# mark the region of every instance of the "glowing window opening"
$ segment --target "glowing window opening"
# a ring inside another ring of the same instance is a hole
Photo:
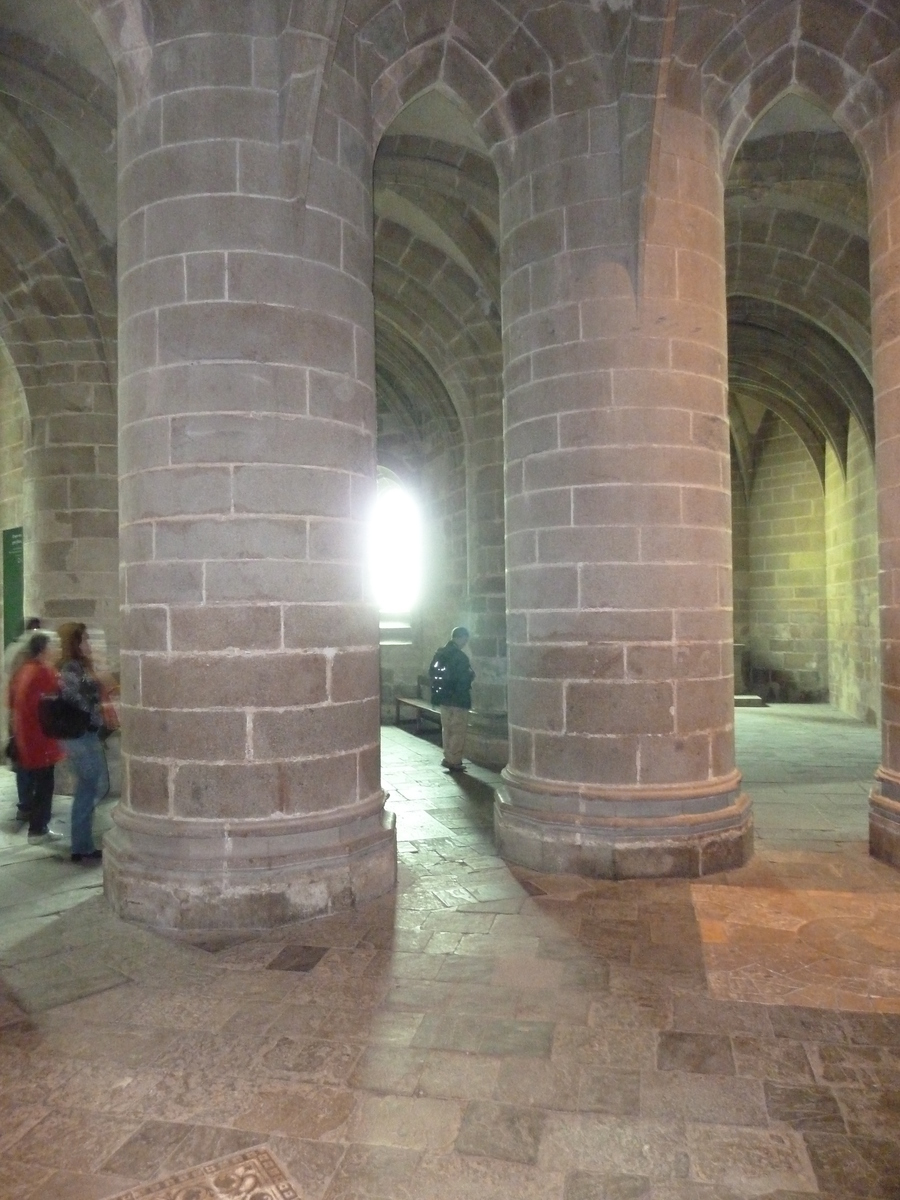
[[[369,530],[369,572],[374,598],[382,616],[402,617],[411,613],[419,602],[422,588],[423,558],[422,518],[417,502],[391,473],[379,467],[376,497]]]

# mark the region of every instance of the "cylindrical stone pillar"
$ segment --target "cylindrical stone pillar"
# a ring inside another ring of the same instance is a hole
[[[107,896],[122,917],[169,929],[262,928],[356,904],[394,886],[396,841],[380,784],[378,622],[364,585],[364,529],[375,481],[370,167],[364,114],[351,81],[332,80],[329,112],[282,111],[283,105],[314,104],[315,89],[288,89],[281,77],[286,50],[270,28],[279,6],[249,2],[243,5],[157,6],[156,43],[133,108],[120,114],[120,403],[123,641],[123,726],[127,789],[104,847]],[[296,195],[303,124],[321,134],[312,154],[305,213]],[[314,62],[322,44],[311,38],[307,62]],[[295,139],[291,148],[279,143],[284,129]]]
[[[870,199],[870,266],[872,319],[873,378],[876,438],[876,482],[878,510],[882,700],[882,756],[869,804],[869,849],[874,856],[900,868],[900,105],[896,105],[882,120],[877,137],[872,137]]]
[[[506,366],[507,575],[509,612],[510,761],[494,809],[499,848],[507,858],[533,868],[603,877],[697,875],[741,864],[752,850],[750,807],[734,765],[729,450],[722,178],[716,136],[701,119],[670,108],[666,116],[655,183],[647,205],[637,299],[618,222],[619,173],[615,151],[616,116],[579,114],[524,136],[509,159],[515,174],[500,182]]]
[[[504,557],[503,444],[502,405],[500,396],[501,370],[498,354],[496,363],[487,359],[485,385],[473,406],[472,423],[473,438],[467,450],[468,496],[468,590],[464,620],[472,635],[468,648],[477,674],[473,688],[473,708],[469,718],[466,754],[474,762],[500,770],[508,761],[506,622],[505,562]]]

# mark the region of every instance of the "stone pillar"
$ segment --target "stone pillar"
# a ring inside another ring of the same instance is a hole
[[[598,110],[546,125],[520,139],[500,191],[505,328],[510,759],[494,810],[499,849],[509,859],[536,869],[606,877],[696,875],[742,864],[752,849],[751,808],[734,765],[729,455],[722,180],[715,134],[698,118],[672,109],[666,115],[655,182],[646,212],[639,294],[636,301],[627,248],[617,244],[616,119]]]
[[[489,370],[494,364],[488,361],[484,392],[475,403],[472,422],[473,439],[467,450],[468,492],[468,591],[465,621],[471,632],[469,649],[476,672],[466,751],[471,761],[500,770],[508,761],[505,558],[504,553],[503,434],[501,398],[499,394],[500,364],[496,364],[496,375]]]
[[[289,90],[281,78],[290,48],[270,26],[283,6],[248,1],[241,5],[157,6],[152,55],[132,106],[120,114],[120,398],[123,642],[123,736],[127,789],[104,847],[107,895],[119,915],[157,927],[182,930],[262,928],[354,905],[391,889],[395,880],[395,837],[380,784],[377,612],[365,594],[363,532],[375,481],[370,166],[364,112],[352,81],[332,76],[330,107],[315,123],[315,75]],[[307,65],[321,59],[321,39],[294,31],[293,59]],[[296,155],[315,126],[317,135],[307,182]]]
[[[882,120],[878,135],[872,139],[870,190],[870,264],[872,317],[873,380],[876,436],[876,481],[878,518],[882,717],[882,758],[870,796],[869,813],[870,853],[900,868],[900,318],[900,201],[900,105],[896,105]]]

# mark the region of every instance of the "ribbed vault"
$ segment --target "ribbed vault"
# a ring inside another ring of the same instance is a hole
[[[730,400],[733,448],[745,491],[749,496],[759,452],[772,421],[759,415],[764,410],[781,418],[795,431],[809,453],[824,484],[826,446],[830,446],[845,471],[850,418],[857,420],[874,455],[866,179],[861,161],[851,143],[822,109],[795,95],[787,94],[763,116],[735,157],[726,190]]]
[[[384,428],[386,415],[419,440],[425,427],[455,440],[461,425],[470,430],[488,396],[497,406],[501,364],[499,303],[498,192],[495,170],[457,106],[440,91],[430,91],[405,109],[380,143],[374,168],[376,355],[379,410]]]

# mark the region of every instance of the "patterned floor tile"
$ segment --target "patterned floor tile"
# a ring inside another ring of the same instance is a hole
[[[161,1181],[133,1188],[121,1193],[111,1200],[183,1200],[187,1197],[197,1196],[197,1200],[242,1200],[251,1195],[257,1200],[302,1200],[302,1196],[271,1153],[263,1149],[248,1151],[179,1172]]]

